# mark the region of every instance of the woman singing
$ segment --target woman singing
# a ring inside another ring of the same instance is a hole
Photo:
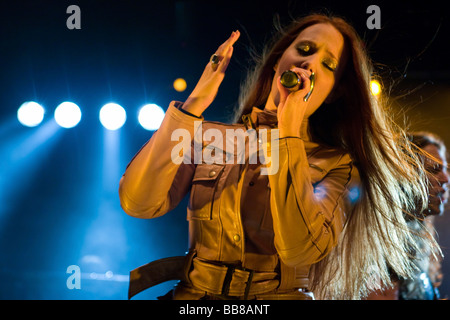
[[[236,30],[214,53],[192,93],[184,103],[172,102],[159,129],[133,159],[122,178],[119,191],[122,207],[127,214],[141,218],[156,218],[172,210],[189,191],[190,199],[187,210],[190,240],[188,256],[163,259],[134,270],[131,275],[130,296],[148,287],[166,280],[179,279],[179,284],[165,296],[171,299],[313,299],[312,291],[321,299],[359,299],[376,285],[387,285],[390,281],[389,268],[401,276],[408,276],[413,271],[409,253],[411,240],[405,218],[417,202],[426,203],[426,184],[420,161],[411,151],[408,140],[401,129],[395,126],[381,104],[369,92],[372,69],[362,43],[354,29],[344,19],[322,15],[311,15],[293,23],[278,35],[249,76],[240,96],[240,106],[233,124],[203,121],[202,114],[213,102],[233,53],[233,46],[241,34]],[[266,171],[269,161],[252,161],[253,133],[258,133],[268,130],[275,139],[257,139],[257,146],[272,150],[272,166],[276,162],[275,169]],[[242,154],[224,147],[229,140],[228,133],[246,132],[244,161],[237,161]],[[180,142],[172,136],[176,129],[189,133],[191,150],[178,149]],[[293,90],[284,87],[282,76],[288,69],[297,75],[299,84]],[[221,148],[210,149],[213,137],[225,137]],[[199,153],[208,157],[193,161]],[[203,138],[199,143],[194,136]]]

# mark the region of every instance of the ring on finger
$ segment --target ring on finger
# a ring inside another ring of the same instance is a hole
[[[214,71],[215,70],[216,70],[219,64],[220,60],[219,61],[219,56],[217,54],[213,54],[210,59],[211,65]]]
[[[219,64],[219,56],[217,54],[213,54],[210,59],[211,63],[217,65]]]

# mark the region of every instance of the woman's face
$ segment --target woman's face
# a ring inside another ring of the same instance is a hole
[[[422,148],[429,153],[438,160],[442,162],[442,165],[428,158],[425,159],[425,166],[429,183],[429,202],[428,206],[429,214],[434,215],[439,215],[443,214],[445,204],[447,203],[449,194],[448,193],[447,185],[449,181],[449,176],[447,172],[447,162],[444,156],[435,145],[430,144]]]
[[[278,77],[285,71],[296,68],[308,76],[313,72],[315,73],[315,86],[312,94],[308,101],[307,111],[305,117],[311,115],[329,96],[336,82],[339,78],[346,58],[343,57],[344,39],[341,33],[333,26],[327,23],[319,23],[311,26],[303,30],[285,51],[275,67],[275,75],[273,79],[270,97],[275,105],[278,106],[280,97],[277,86]]]

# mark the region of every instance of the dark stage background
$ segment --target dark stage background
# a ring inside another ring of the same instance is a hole
[[[175,210],[156,220],[142,220],[130,217],[121,210],[117,191],[119,179],[131,158],[154,132],[142,129],[137,120],[137,111],[144,103],[155,103],[166,109],[171,100],[186,100],[211,55],[233,30],[240,29],[241,37],[235,47],[234,56],[216,100],[204,115],[207,120],[228,121],[235,105],[243,75],[252,64],[251,51],[260,52],[273,29],[274,14],[285,24],[292,18],[315,11],[329,11],[346,17],[367,42],[369,51],[388,90],[393,96],[394,111],[406,110],[412,129],[430,130],[441,135],[450,147],[450,82],[448,9],[439,1],[257,1],[77,1],[22,1],[0,1],[0,299],[126,299],[128,274],[131,269],[156,259],[183,254],[187,248],[186,198]],[[98,120],[99,108],[107,102],[118,102],[128,113],[127,123],[117,131],[106,131]],[[54,109],[63,101],[73,101],[80,106],[83,116],[78,126],[68,130],[58,127],[52,118]],[[17,120],[16,111],[22,103],[31,100],[41,103],[46,110],[44,121],[38,127],[24,127]],[[440,242],[446,255],[450,255],[450,218],[448,214],[436,219]],[[81,30],[68,30],[66,8],[73,3],[81,8]],[[381,8],[381,30],[368,30],[366,8],[373,3]],[[81,272],[81,289],[69,289],[67,267],[77,265]],[[169,290],[173,282],[158,286],[138,295],[135,299],[153,299]],[[443,266],[445,278],[441,288],[443,297],[450,296],[450,260],[445,258]],[[174,91],[172,84],[179,77],[186,79],[187,89],[183,92]]]

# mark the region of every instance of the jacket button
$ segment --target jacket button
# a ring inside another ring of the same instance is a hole
[[[214,177],[216,175],[216,171],[213,170],[209,172],[209,177]]]
[[[235,234],[233,237],[234,241],[239,242],[240,240],[241,239],[239,234]]]

